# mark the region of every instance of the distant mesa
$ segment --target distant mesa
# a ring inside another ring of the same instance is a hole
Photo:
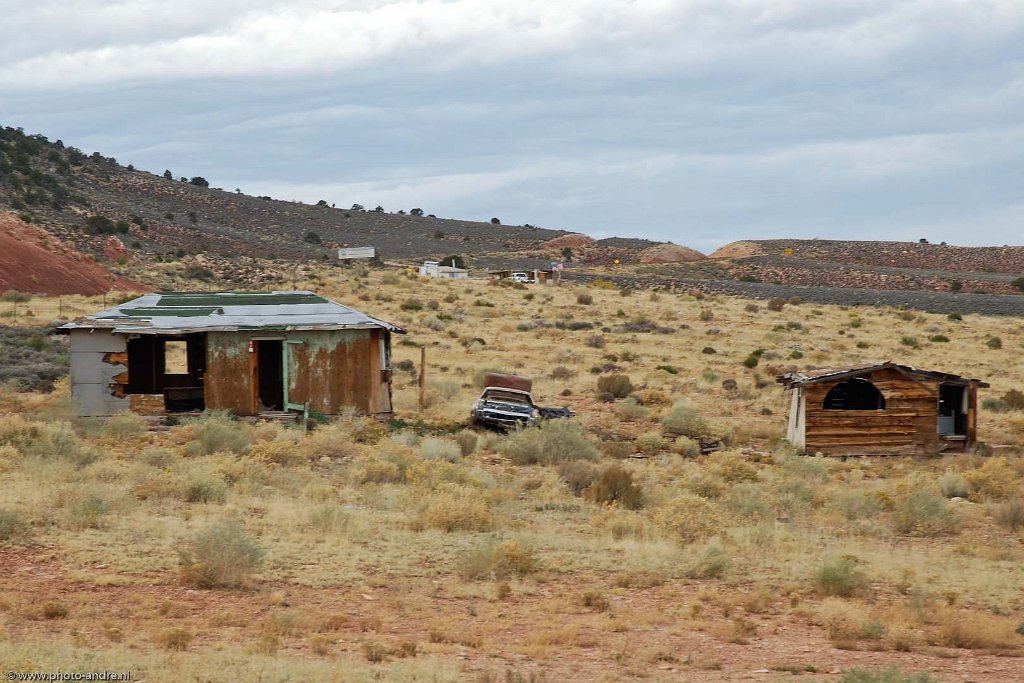
[[[707,257],[711,259],[740,258],[744,258],[766,254],[763,244],[758,242],[742,240],[729,243],[716,250]]]
[[[544,247],[555,249],[562,249],[568,247],[574,249],[588,246],[594,242],[594,239],[586,235],[579,233],[569,233],[544,242]]]
[[[640,253],[639,258],[640,263],[665,263],[690,262],[704,260],[707,258],[703,253],[687,247],[668,243],[647,248]]]

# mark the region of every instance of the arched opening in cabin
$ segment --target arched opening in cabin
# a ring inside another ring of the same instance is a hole
[[[885,410],[885,398],[875,385],[865,378],[853,378],[836,384],[824,397],[823,408],[827,410]]]

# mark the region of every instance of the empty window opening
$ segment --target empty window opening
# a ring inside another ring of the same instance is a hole
[[[164,375],[188,375],[187,341],[164,341]]]
[[[885,399],[881,392],[868,380],[861,378],[854,378],[835,385],[827,394],[823,403],[823,408],[829,410],[885,410]]]

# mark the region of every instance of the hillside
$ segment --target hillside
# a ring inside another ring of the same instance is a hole
[[[204,277],[246,286],[275,281],[280,269],[264,261],[312,262],[336,260],[335,249],[341,246],[375,246],[382,260],[412,261],[460,254],[477,267],[492,265],[535,267],[568,257],[575,263],[637,262],[646,257],[656,260],[705,258],[698,252],[649,240],[614,238],[596,241],[584,235],[528,225],[516,226],[439,218],[415,208],[388,213],[381,208],[369,211],[358,205],[334,208],[325,199],[315,205],[252,196],[210,187],[203,177],[173,179],[169,173],[158,175],[123,165],[97,152],[90,155],[40,135],[29,135],[16,128],[0,128],[0,210],[9,209],[27,222],[45,229],[72,251],[99,259],[127,273],[141,273],[147,265],[162,264],[157,273],[147,272],[149,280],[176,270],[208,274]]]
[[[732,278],[752,282],[763,282],[788,285],[842,288],[962,292],[980,294],[1020,294],[1023,281],[1018,280],[1024,272],[1024,246],[969,247],[941,244],[877,241],[801,240],[748,240],[730,243],[713,252],[708,258],[723,263]]]
[[[63,245],[43,230],[21,221],[14,215],[0,212],[0,291],[14,290],[20,292],[53,295],[78,294],[94,295],[113,290],[142,291],[149,289],[146,285],[114,274],[93,259],[82,255]]]

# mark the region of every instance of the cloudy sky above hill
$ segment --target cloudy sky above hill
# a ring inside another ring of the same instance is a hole
[[[962,244],[1024,243],[1024,4],[1016,0],[423,0],[226,0],[26,2],[0,1],[0,121],[154,172],[205,176],[215,186],[285,199],[384,206],[387,211],[419,207],[438,216],[532,224],[586,232],[594,236],[625,235],[675,241],[707,251],[737,238],[927,239]]]

